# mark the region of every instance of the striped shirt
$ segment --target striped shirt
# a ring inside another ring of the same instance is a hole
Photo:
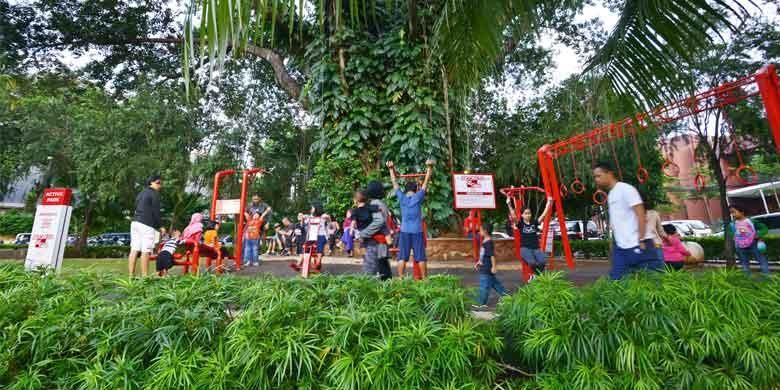
[[[172,254],[174,254],[177,248],[177,246],[182,242],[176,238],[172,238],[165,241],[160,252],[168,252]]]

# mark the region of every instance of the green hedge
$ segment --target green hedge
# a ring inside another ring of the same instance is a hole
[[[605,258],[609,256],[609,240],[573,240],[569,242],[571,243],[572,252],[582,252],[586,258],[598,257]],[[705,254],[705,259],[709,260],[716,259],[723,259],[724,245],[724,238],[711,236],[713,237],[686,238],[685,241],[693,241],[699,243],[703,247]],[[769,235],[761,238],[767,245],[767,250],[766,254],[769,261],[780,261],[780,236],[776,235]],[[561,253],[560,241],[555,241],[555,253]]]
[[[323,277],[283,280],[273,278],[193,277],[134,279],[85,274],[57,278],[25,273],[18,267],[0,266],[0,319],[0,388],[95,389],[443,389],[459,384],[470,384],[469,389],[489,388],[500,371],[496,361],[502,344],[496,324],[472,319],[466,310],[467,294],[457,278],[437,277],[423,283],[408,280],[383,283],[364,277]]]
[[[702,273],[676,272],[660,274],[636,275],[618,283],[604,279],[586,287],[578,288],[558,274],[544,274],[511,297],[501,301],[497,310],[506,345],[504,355],[512,364],[535,374],[535,380],[517,384],[519,388],[540,389],[776,389],[780,381],[780,306],[780,278],[773,276],[767,282],[746,278],[737,270],[723,270]]]
[[[32,229],[34,218],[34,214],[16,210],[10,210],[0,214],[0,235],[14,235],[31,231]]]
[[[559,273],[542,275],[499,303],[497,321],[474,320],[465,309],[473,298],[455,277],[435,277],[421,283],[410,280],[382,282],[370,278],[317,276],[311,279],[246,278],[206,276],[135,279],[87,273],[56,277],[24,272],[19,266],[0,266],[0,388],[269,389],[771,389],[780,384],[780,278],[774,276],[765,281],[749,279],[736,270],[640,274],[616,283],[605,279],[578,289]]]

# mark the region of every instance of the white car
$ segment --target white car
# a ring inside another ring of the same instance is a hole
[[[661,223],[663,226],[670,225],[674,226],[679,234],[683,237],[694,237],[695,235],[693,228],[691,228],[689,224],[678,222],[666,221]]]
[[[712,231],[710,227],[703,222],[699,220],[673,220],[671,221],[667,221],[676,224],[684,224],[690,227],[690,229],[695,237],[703,237],[712,235]]]

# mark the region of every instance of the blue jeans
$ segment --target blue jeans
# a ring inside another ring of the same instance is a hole
[[[612,268],[610,272],[610,278],[614,280],[620,279],[629,273],[639,270],[652,270],[659,271],[664,269],[664,262],[657,257],[658,253],[651,240],[647,240],[651,246],[643,251],[639,246],[631,248],[621,248],[613,243],[612,262]]]
[[[736,248],[736,252],[741,264],[743,270],[747,275],[751,274],[750,266],[749,262],[752,254],[760,264],[761,272],[766,275],[770,274],[769,273],[768,263],[766,257],[758,250],[757,245],[757,241],[755,241],[750,247],[746,248]]]
[[[259,240],[252,240],[247,239],[243,243],[242,253],[243,265],[259,264]]]
[[[480,286],[479,305],[486,305],[488,301],[489,294],[491,289],[495,289],[496,292],[500,295],[504,295],[508,294],[507,290],[503,286],[494,274],[486,273],[480,273]]]

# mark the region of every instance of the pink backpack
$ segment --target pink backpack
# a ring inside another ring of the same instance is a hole
[[[752,223],[749,219],[745,219],[741,221],[735,221],[735,243],[738,248],[742,249],[751,247],[756,238],[756,231]]]

